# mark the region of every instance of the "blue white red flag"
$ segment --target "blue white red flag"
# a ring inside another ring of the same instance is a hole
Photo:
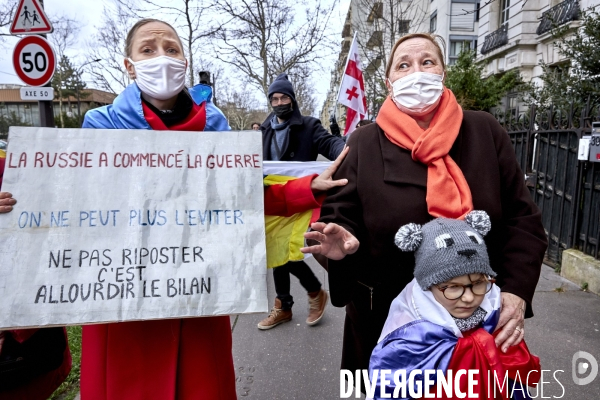
[[[421,289],[414,278],[393,302],[377,345],[372,353],[369,368],[369,376],[376,370],[406,371],[406,377],[412,371],[440,370],[446,375],[449,371],[470,370],[478,370],[478,381],[475,387],[479,399],[510,399],[529,399],[524,385],[527,377],[529,385],[535,385],[539,380],[540,365],[537,357],[530,354],[523,340],[518,346],[510,347],[507,353],[499,352],[494,341],[494,331],[499,319],[501,304],[500,290],[495,284],[480,306],[487,314],[480,328],[462,333],[448,311],[436,301],[432,293]],[[426,388],[422,373],[418,378],[407,384],[413,384],[413,390],[417,390],[416,385],[420,384],[424,392],[436,389],[435,374],[432,386]],[[374,399],[381,399],[381,380],[375,379]],[[509,384],[502,390],[497,390],[495,376],[502,382],[506,375]],[[392,394],[396,388],[393,382],[386,381],[384,392]],[[473,382],[467,382],[466,375],[459,382],[458,388],[463,390]],[[443,395],[440,399],[452,399],[461,397]],[[392,398],[411,398],[402,396]]]

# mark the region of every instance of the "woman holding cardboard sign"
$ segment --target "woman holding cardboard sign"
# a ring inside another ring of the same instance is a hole
[[[232,352],[232,338],[229,316],[212,317],[145,321],[85,326],[83,332],[81,387],[82,399],[236,399]],[[230,129],[224,115],[211,103],[212,89],[202,84],[186,89],[185,84],[185,73],[187,66],[181,42],[174,29],[165,22],[145,18],[134,25],[127,36],[125,67],[135,83],[130,85],[110,105],[89,111],[85,117],[83,128],[209,131],[226,131]],[[346,184],[346,180],[333,181],[331,177],[346,152],[342,152],[340,160],[319,176],[306,177],[291,185],[276,185],[267,189],[265,209],[276,214],[285,214],[319,206],[311,193]],[[287,199],[301,197],[304,202],[291,202]]]
[[[84,326],[83,331],[81,394],[84,399],[236,399],[232,352],[231,326],[228,316],[213,317],[144,321]],[[187,63],[180,38],[170,24],[154,19],[145,19],[137,22],[127,34],[124,63],[129,75],[135,82],[127,87],[111,105],[88,111],[82,128],[175,130],[182,131],[230,131],[226,118],[211,102],[212,90],[208,85],[198,85],[189,89],[185,87]]]

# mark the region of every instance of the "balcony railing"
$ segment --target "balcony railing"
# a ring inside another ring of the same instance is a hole
[[[367,18],[367,22],[372,22],[376,19],[384,18],[383,17],[383,3],[381,2],[375,2],[373,5],[371,10]]]
[[[578,19],[580,9],[578,0],[566,0],[551,8],[542,14],[541,20],[536,32],[539,36],[551,30],[554,26],[558,26],[570,21]]]
[[[383,42],[383,31],[373,31],[371,36],[368,41],[366,45],[367,48],[373,48],[381,46]]]
[[[481,50],[481,54],[485,54],[508,43],[508,23],[505,23],[497,30],[488,35],[486,35],[484,39],[484,43]]]

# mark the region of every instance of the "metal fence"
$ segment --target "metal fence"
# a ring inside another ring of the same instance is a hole
[[[497,113],[496,117],[506,130],[511,138],[519,164],[527,176],[527,184],[533,199],[541,210],[544,227],[548,236],[549,245],[546,255],[547,261],[552,264],[560,264],[563,249],[576,248],[596,259],[600,258],[599,248],[600,234],[600,163],[577,160],[579,140],[582,136],[591,134],[592,122],[600,121],[600,107],[592,107],[589,103],[581,107],[571,106],[567,109],[558,108],[538,109],[534,107],[524,113],[519,113],[517,109],[511,112]]]

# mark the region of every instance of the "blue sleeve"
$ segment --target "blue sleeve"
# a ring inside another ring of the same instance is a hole
[[[84,117],[82,128],[91,128],[98,129],[102,128],[109,129],[114,129],[115,127],[112,120],[109,115],[109,106],[101,107],[87,111]]]
[[[206,104],[206,122],[205,131],[230,131],[231,129],[226,118],[222,112],[212,102],[208,101],[204,104]]]

